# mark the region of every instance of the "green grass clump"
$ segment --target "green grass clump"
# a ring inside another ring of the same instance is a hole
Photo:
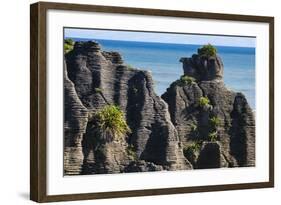
[[[134,70],[134,67],[132,65],[128,64],[126,66],[128,70]]]
[[[191,129],[193,132],[197,130],[197,125],[193,122],[190,124],[191,128]]]
[[[211,119],[210,117],[210,121],[209,119],[211,126],[215,128],[219,126],[220,122],[220,121],[219,117],[215,116],[214,115]]]
[[[195,82],[195,78],[191,77],[187,75],[182,75],[180,79],[180,80],[182,83],[190,85],[191,84],[194,82]]]
[[[182,86],[191,85],[195,82],[195,78],[191,77],[187,75],[182,75],[179,80],[178,80],[174,83],[179,86]]]
[[[138,158],[135,148],[131,145],[129,145],[126,149],[127,154],[130,160],[132,160],[136,161]]]
[[[209,57],[214,56],[216,55],[217,51],[217,50],[213,45],[209,44],[208,44],[206,45],[205,45],[202,47],[198,49],[198,55],[203,56]]]
[[[100,88],[94,88],[95,92],[98,93],[102,93],[102,89]]]
[[[217,137],[217,132],[215,131],[211,132],[210,132],[208,136],[209,140],[212,142],[213,142],[217,141],[218,135]]]
[[[114,139],[118,139],[126,134],[131,132],[131,131],[125,119],[124,114],[120,108],[114,105],[108,105],[104,107],[101,110],[96,113],[96,117],[98,128],[100,133],[105,135],[110,134]]]
[[[187,156],[194,153],[199,152],[201,148],[201,144],[199,142],[195,142],[191,144],[184,147],[183,150],[184,155]]]
[[[200,97],[199,102],[200,107],[204,107],[210,105],[210,99],[209,101],[208,97]]]
[[[74,45],[75,41],[74,43],[73,39],[67,38],[69,39],[65,39],[64,42],[64,52],[65,54],[71,51],[72,49],[73,51]]]

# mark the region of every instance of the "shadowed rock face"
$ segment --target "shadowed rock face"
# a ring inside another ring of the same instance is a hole
[[[196,81],[183,84],[172,83],[165,93],[160,97],[154,93],[152,75],[147,71],[135,69],[125,65],[119,52],[110,52],[102,51],[98,43],[94,42],[76,42],[73,50],[65,54],[64,81],[64,170],[65,175],[112,173],[175,170],[246,166],[255,166],[255,122],[253,113],[244,95],[227,90],[223,82],[223,65],[219,56],[205,57],[194,55],[190,58],[182,58],[184,74],[196,79]],[[123,136],[118,140],[113,140],[114,136],[106,136],[107,140],[99,138],[97,132],[97,123],[93,116],[98,111],[107,105],[118,105],[125,115],[127,123],[132,131],[131,133]],[[208,103],[203,106],[200,102],[202,97],[210,99]],[[220,120],[214,125],[210,120],[215,117]],[[195,144],[192,149],[186,149]]]
[[[227,166],[227,162],[224,157],[222,153],[222,149],[220,144],[218,143],[220,142],[204,142],[201,149],[200,154],[198,157],[196,164],[196,168],[204,169],[213,168],[218,168]]]
[[[82,157],[83,161],[81,168],[82,171],[70,172],[65,168],[65,174],[82,174],[105,173],[131,172],[134,170],[160,170],[164,169],[169,170],[188,169],[192,168],[191,164],[184,158],[176,129],[171,121],[166,102],[156,95],[153,89],[153,82],[150,72],[130,68],[124,64],[120,54],[116,52],[109,52],[101,51],[99,44],[92,42],[77,42],[73,50],[66,55],[66,64],[65,68],[68,79],[74,86],[74,90],[72,94],[76,96],[85,110],[88,114],[86,127],[83,127],[83,131],[79,131],[80,140],[76,143],[76,147],[83,147]],[[132,131],[130,135],[124,137],[125,141],[121,142],[99,142],[95,137],[95,122],[91,118],[92,114],[109,104],[120,106],[126,117],[128,124]],[[135,148],[137,159],[131,160],[126,151],[129,145]],[[65,118],[65,123],[76,120],[79,125],[81,116],[76,116],[71,114],[71,116]],[[72,106],[64,112],[75,113],[80,107]],[[65,141],[73,137],[65,131]],[[69,166],[73,162],[65,160],[65,167]],[[65,90],[66,95],[69,95],[70,90]],[[145,163],[138,163],[139,159],[145,161]],[[68,150],[68,145],[67,143],[64,150]],[[69,82],[65,80],[65,86]]]
[[[180,140],[185,147],[187,147],[194,143],[196,143],[201,146],[199,153],[195,153],[191,161],[195,168],[227,167],[248,166],[255,166],[255,122],[253,113],[244,95],[240,93],[236,93],[227,89],[224,84],[222,76],[223,70],[223,64],[218,56],[210,57],[201,57],[194,55],[190,58],[182,58],[184,73],[195,78],[196,81],[184,86],[173,83],[161,97],[168,103],[171,119],[178,132]],[[209,142],[211,134],[215,134],[216,138],[211,141],[217,141],[220,145],[213,145],[203,146],[204,143]],[[215,155],[213,152],[217,153],[215,158],[219,161],[218,157],[222,159],[226,162],[224,163],[207,162],[211,160],[211,151]],[[201,97],[207,97],[210,101],[208,105],[203,106],[199,104]],[[211,121],[215,116],[219,121],[215,128]]]

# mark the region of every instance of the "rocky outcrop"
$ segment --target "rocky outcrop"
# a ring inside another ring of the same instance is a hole
[[[90,114],[86,132],[84,136],[83,143],[83,153],[84,157],[83,167],[81,173],[82,174],[114,173],[118,173],[123,172],[124,168],[131,162],[130,157],[127,152],[128,146],[127,142],[125,140],[127,136],[123,136],[115,140],[111,134],[107,133],[101,138],[99,133],[97,133],[96,126],[97,128],[97,123],[94,118]]]
[[[236,93],[227,89],[223,81],[223,64],[219,56],[201,56],[196,54],[189,58],[181,58],[180,60],[183,64],[184,76],[170,85],[166,92],[160,97],[154,92],[152,76],[150,72],[133,68],[125,64],[119,52],[112,52],[102,51],[98,43],[90,41],[88,42],[76,42],[72,51],[65,54],[64,81],[64,174],[68,175],[87,174],[96,174],[151,171],[199,169],[224,167],[255,166],[255,121],[253,113],[243,93]],[[123,112],[131,132],[121,136],[117,139],[110,133],[106,133],[102,139],[97,132],[98,126],[95,115],[107,105],[118,105]]]
[[[195,54],[190,58],[181,58],[180,60],[183,64],[184,75],[193,76],[196,80],[200,81],[221,80],[223,79],[223,65],[222,61],[220,57],[216,55],[214,56],[201,56],[197,54]]]
[[[87,128],[83,136],[83,163],[80,174],[105,173],[112,173],[136,170],[160,170],[164,169],[168,170],[189,169],[193,168],[184,156],[177,132],[171,120],[166,102],[156,95],[153,88],[153,82],[150,72],[131,68],[125,65],[119,53],[101,51],[99,44],[92,42],[76,42],[73,50],[66,54],[66,68],[69,79],[74,85],[76,94],[89,114]],[[128,136],[124,136],[125,141],[121,143],[113,142],[96,143],[93,127],[94,122],[91,118],[92,114],[109,104],[112,105],[118,105],[125,114],[127,122],[132,131]],[[137,157],[132,160],[128,155],[126,149],[132,146]],[[69,135],[65,132],[65,140],[68,140]],[[139,162],[139,160],[145,161],[145,164]]]
[[[199,154],[194,153],[191,162],[195,168],[226,167],[249,166],[255,166],[255,122],[252,110],[250,108],[244,95],[240,93],[236,93],[227,89],[223,82],[223,65],[221,59],[217,56],[210,57],[194,55],[190,58],[182,58],[185,77],[186,76],[196,79],[192,82],[180,83],[173,83],[161,97],[168,103],[172,121],[178,132],[180,140],[186,149],[191,145],[195,144],[201,147]],[[219,144],[206,144],[206,142],[215,142]],[[209,164],[212,157],[215,160]]]

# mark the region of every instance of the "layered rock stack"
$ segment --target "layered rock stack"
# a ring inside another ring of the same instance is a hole
[[[195,168],[211,168],[222,167],[255,166],[255,122],[253,113],[247,102],[245,96],[241,93],[236,93],[227,89],[223,81],[223,64],[221,59],[218,55],[210,56],[202,56],[195,54],[190,58],[183,58],[179,60],[183,63],[184,75],[181,80],[188,79],[184,82],[178,81],[172,84],[161,97],[168,103],[172,121],[178,132],[180,140],[186,150],[185,155],[192,163]]]
[[[85,134],[88,121],[88,110],[82,103],[76,92],[75,87],[72,81],[68,77],[67,71],[68,70],[64,69],[64,169],[66,174],[76,174],[81,172],[84,158],[82,148],[82,142],[84,134]]]
[[[65,169],[65,174],[83,174],[106,173],[131,172],[138,170],[169,170],[190,169],[193,167],[184,156],[178,137],[177,131],[170,119],[167,103],[154,93],[152,76],[149,72],[132,68],[124,63],[119,53],[102,51],[98,43],[94,42],[76,42],[73,50],[66,54],[66,66],[67,76],[73,84],[75,88],[75,93],[88,113],[87,124],[87,128],[79,133],[83,133],[83,138],[82,142],[77,143],[77,147],[83,146],[83,163],[80,171],[75,172]],[[127,136],[124,136],[125,141],[121,143],[112,142],[101,144],[102,149],[97,149],[94,133],[92,129],[93,122],[90,116],[107,105],[118,105],[125,114],[127,123],[133,132]],[[70,121],[77,121],[77,124],[81,116],[72,115],[65,118],[65,125]],[[74,106],[64,112],[69,113],[80,112],[80,107]],[[65,167],[71,167],[72,160],[65,160]],[[73,137],[65,131],[65,141]],[[128,147],[132,147],[134,153],[128,154]],[[65,151],[69,156],[68,144],[65,144]],[[65,90],[66,95],[70,95],[68,90]],[[136,157],[129,156],[134,154]]]
[[[98,43],[90,41],[88,42],[76,42],[72,51],[65,54],[64,81],[64,174],[68,175],[110,173],[174,170],[184,170],[196,168],[207,168],[249,166],[255,166],[255,125],[253,113],[243,94],[233,92],[227,89],[223,82],[223,63],[217,55],[209,57],[194,55],[190,58],[182,58],[184,73],[181,79],[173,83],[161,97],[157,96],[154,90],[152,77],[150,72],[133,68],[125,64],[119,52],[110,52],[102,51]],[[118,105],[124,114],[131,133],[124,134],[119,141],[99,141],[95,130],[96,124],[94,115],[107,105]]]

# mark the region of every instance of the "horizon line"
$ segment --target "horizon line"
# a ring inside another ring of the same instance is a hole
[[[256,37],[252,36],[233,36],[216,34],[207,34],[183,33],[176,33],[152,31],[139,31],[123,30],[101,29],[78,28],[74,28],[64,27],[63,32],[65,37],[74,38],[80,38],[93,39],[125,41],[143,42],[166,43],[176,44],[199,45],[204,45],[210,43],[214,45],[223,46],[251,47],[254,48],[256,47]]]
[[[100,40],[111,41],[116,41],[131,42],[148,43],[165,44],[184,45],[190,45],[201,46],[206,45],[209,43],[205,44],[197,44],[187,43],[183,43],[161,42],[145,41],[128,40],[107,39],[97,38],[75,37],[64,36],[64,39],[70,38],[75,39],[75,38],[80,39],[82,39],[96,41]],[[218,45],[210,43],[209,44],[219,47],[232,47],[247,48],[251,48],[255,49],[257,47],[249,46],[241,46],[237,45],[233,46],[229,45]]]

